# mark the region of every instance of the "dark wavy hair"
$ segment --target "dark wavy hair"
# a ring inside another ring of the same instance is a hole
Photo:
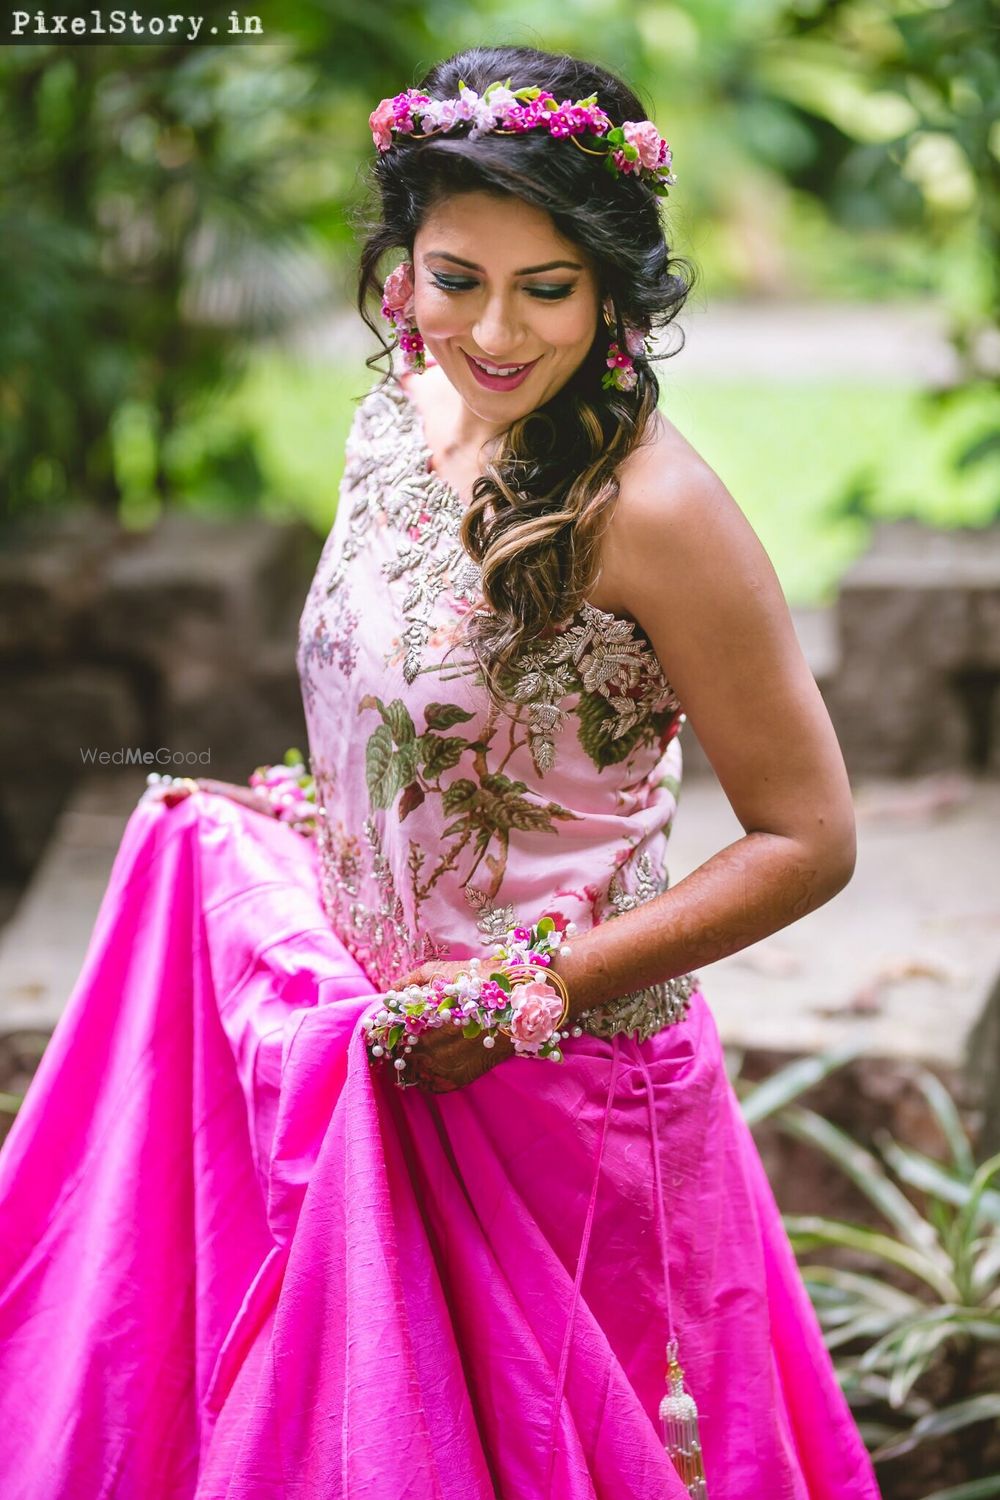
[[[510,423],[483,475],[477,478],[461,527],[462,544],[481,569],[484,609],[469,611],[465,633],[494,702],[502,703],[515,659],[524,644],[553,631],[579,610],[598,572],[600,539],[619,493],[616,469],[641,440],[659,399],[659,385],[648,357],[636,357],[637,382],[630,392],[601,388],[610,331],[599,314],[591,349],[571,378],[542,406]],[[416,233],[433,205],[454,194],[476,191],[516,198],[547,211],[559,233],[588,252],[597,272],[599,306],[609,298],[616,314],[615,336],[624,348],[624,321],[647,331],[661,329],[675,319],[695,281],[691,262],[671,254],[661,219],[661,200],[649,185],[630,175],[612,176],[598,159],[541,130],[469,140],[463,126],[419,140],[397,135],[371,168],[381,212],[361,211],[365,238],[360,257],[358,309],[384,348],[365,362],[370,367],[395,349],[369,311],[369,298],[381,303],[380,263],[385,253],[401,248],[412,258]],[[419,83],[420,90],[439,99],[457,96],[460,79],[481,94],[493,79],[509,80],[512,89],[536,85],[563,101],[592,95],[615,124],[647,117],[646,106],[618,77],[593,62],[521,46],[476,46],[436,63]]]

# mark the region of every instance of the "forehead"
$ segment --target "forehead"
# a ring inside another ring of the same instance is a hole
[[[415,250],[422,255],[431,255],[434,250],[446,251],[500,274],[524,265],[545,262],[558,258],[580,262],[586,267],[590,259],[582,246],[560,233],[551,217],[545,210],[514,197],[475,192],[451,194],[436,201],[428,211],[415,237]]]

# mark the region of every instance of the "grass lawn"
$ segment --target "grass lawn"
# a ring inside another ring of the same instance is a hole
[[[813,382],[785,383],[695,379],[664,369],[661,381],[663,410],[720,475],[745,512],[772,559],[790,603],[806,605],[829,601],[842,569],[864,548],[869,529],[868,513],[888,516],[912,513],[938,525],[983,524],[997,512],[1000,486],[995,462],[956,476],[949,461],[965,444],[986,431],[986,404],[938,416],[925,407],[917,390],[896,386]],[[266,482],[265,513],[304,515],[325,536],[334,517],[345,440],[353,412],[351,397],[365,393],[380,377],[360,364],[346,372],[269,353],[258,355],[238,388],[221,402],[206,423],[217,434],[234,421],[249,420],[256,434],[257,457]],[[845,497],[867,487],[867,500],[844,506]]]

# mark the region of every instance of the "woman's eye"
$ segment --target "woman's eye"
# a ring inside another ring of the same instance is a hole
[[[524,289],[531,295],[541,300],[561,300],[571,294],[574,289],[572,285],[532,286]],[[432,273],[435,286],[447,292],[461,292],[477,286],[476,282],[461,278],[448,278]]]

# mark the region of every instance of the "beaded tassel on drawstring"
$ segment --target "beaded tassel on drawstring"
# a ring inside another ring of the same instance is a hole
[[[684,1388],[683,1371],[678,1361],[678,1345],[676,1339],[671,1338],[666,1347],[667,1366],[666,1370],[667,1392],[660,1402],[659,1415],[663,1425],[664,1446],[692,1500],[707,1500],[707,1490],[698,1427],[698,1413],[694,1399]]]

